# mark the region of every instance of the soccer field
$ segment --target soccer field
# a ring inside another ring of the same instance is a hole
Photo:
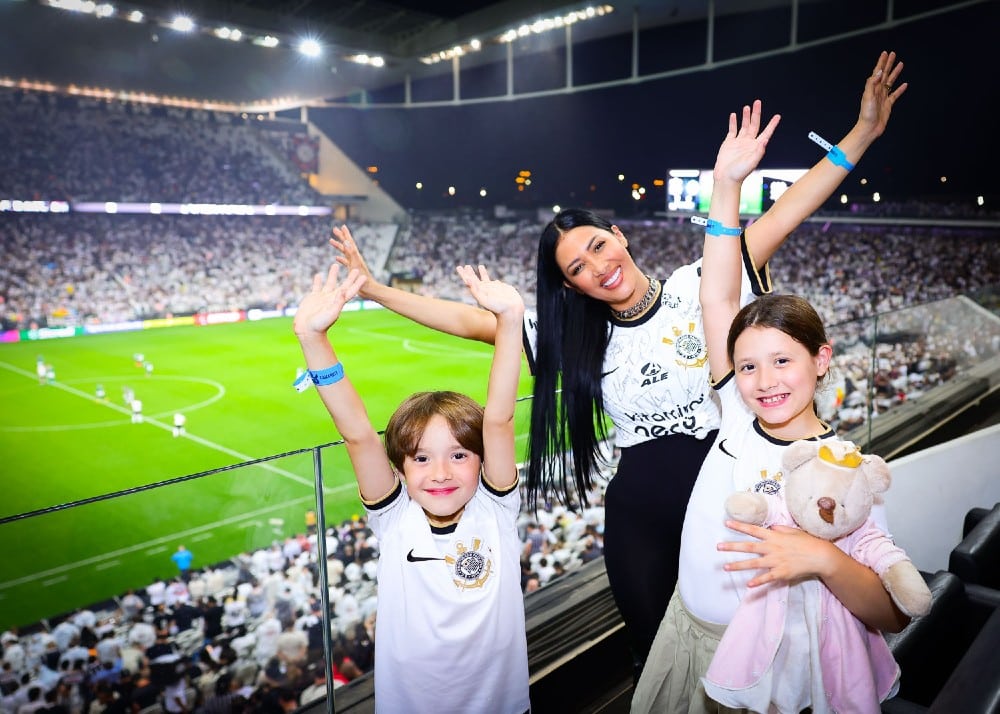
[[[44,514],[0,524],[5,557],[0,565],[0,630],[13,625],[23,626],[148,584],[153,577],[177,573],[168,556],[182,543],[195,553],[194,568],[216,563],[305,529],[304,514],[314,506],[313,448],[340,439],[314,390],[297,393],[291,385],[303,361],[288,318],[203,327],[179,327],[0,345],[0,452],[3,456],[3,494],[0,518],[42,509]],[[401,400],[413,391],[447,389],[464,392],[483,403],[493,347],[442,335],[380,309],[345,313],[330,333],[346,370],[364,398],[373,424],[380,430]],[[344,448],[331,445],[322,449],[326,522],[330,525],[362,510]],[[121,395],[127,385],[143,403],[144,421],[135,425]],[[55,368],[55,383],[41,385],[34,369],[39,356]],[[529,406],[526,400],[518,403],[518,442],[522,457]],[[172,437],[172,417],[178,410],[187,416],[186,437]],[[132,358],[139,351],[154,368],[149,375]],[[524,366],[520,394],[530,394],[530,378]],[[94,500],[72,509],[52,508],[60,504],[85,499]],[[238,468],[225,468],[279,454],[278,458]],[[114,499],[95,498],[131,488],[136,491]],[[223,470],[200,478],[182,477],[216,469]],[[142,487],[174,479],[178,482],[159,488]],[[104,386],[106,400],[96,397],[97,384]]]

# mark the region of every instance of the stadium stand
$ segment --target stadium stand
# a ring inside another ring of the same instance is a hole
[[[0,137],[7,145],[19,147],[9,157],[8,169],[0,180],[0,194],[6,198],[76,201],[142,201],[235,204],[317,204],[320,198],[303,179],[301,169],[276,148],[284,145],[272,133],[233,113],[151,107],[147,105],[2,89],[0,93]]]

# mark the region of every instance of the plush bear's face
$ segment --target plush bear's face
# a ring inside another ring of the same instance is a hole
[[[810,534],[829,540],[834,540],[849,534],[865,523],[870,513],[873,501],[873,494],[863,470],[859,467],[851,468],[829,463],[819,458],[814,458],[785,476],[785,498],[789,511],[799,526]]]

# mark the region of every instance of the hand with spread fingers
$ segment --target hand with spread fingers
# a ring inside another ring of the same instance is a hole
[[[368,297],[364,288],[371,285],[374,281],[373,276],[362,255],[356,241],[346,225],[332,227],[332,236],[328,243],[342,254],[335,257],[337,263],[349,270],[357,269],[367,279],[362,287],[360,294],[364,297]]]
[[[880,55],[874,69],[865,86],[859,117],[859,123],[867,125],[875,138],[881,136],[885,129],[891,114],[893,106],[908,88],[908,82],[896,85],[904,66],[902,62],[897,61],[896,53],[883,51]]]
[[[743,106],[742,117],[738,124],[736,112],[730,114],[728,132],[719,150],[714,170],[715,180],[726,179],[741,182],[756,168],[764,154],[766,147],[780,120],[780,115],[773,116],[767,125],[761,131],[762,102],[758,99],[754,101],[752,106]]]
[[[345,304],[356,296],[367,278],[356,269],[352,269],[342,283],[338,281],[339,265],[333,264],[324,280],[322,274],[317,274],[314,278],[311,291],[304,296],[297,309],[293,323],[294,333],[300,337],[309,334],[324,334],[338,319]]]
[[[456,270],[474,298],[482,307],[499,316],[515,311],[518,317],[523,314],[524,307],[522,298],[514,287],[499,280],[490,279],[487,269],[482,265],[478,266],[478,271],[469,265],[457,266]]]

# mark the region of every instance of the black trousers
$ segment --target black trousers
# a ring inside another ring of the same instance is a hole
[[[704,440],[684,435],[666,436],[623,449],[617,471],[606,489],[605,506],[604,560],[613,596],[626,626],[638,673],[646,658],[676,583],[682,526],[688,501],[703,460],[714,442],[716,432],[712,431]]]

